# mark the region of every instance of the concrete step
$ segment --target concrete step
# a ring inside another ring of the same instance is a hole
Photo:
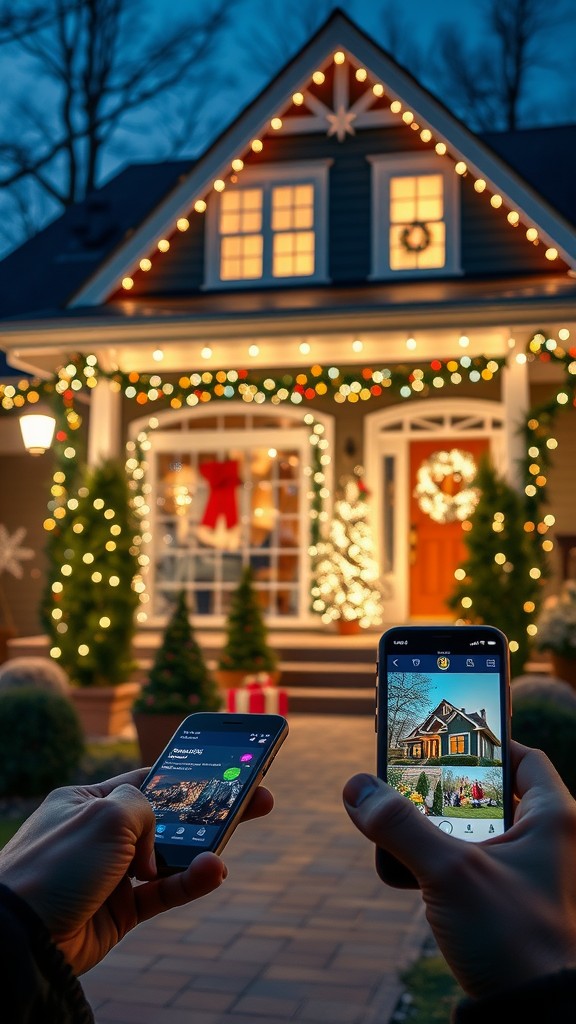
[[[353,715],[363,715],[374,717],[375,713],[375,697],[374,688],[336,689],[309,687],[287,687],[289,716],[292,712],[299,713]]]

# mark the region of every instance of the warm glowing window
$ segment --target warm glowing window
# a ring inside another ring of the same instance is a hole
[[[450,754],[463,754],[467,753],[466,746],[466,737],[463,735],[459,735],[455,736],[450,736]]]
[[[327,197],[330,159],[288,165],[272,164],[244,169],[241,180],[213,197],[208,209],[206,278],[207,286],[216,287],[230,282],[271,284],[285,280],[305,279],[325,282],[327,278]]]
[[[446,254],[446,235],[444,219],[444,179],[439,173],[429,175],[392,177],[390,181],[390,220],[389,237],[391,269],[435,268],[444,267]]]
[[[372,240],[372,278],[383,278],[395,276],[414,277],[427,274],[457,274],[461,272],[460,259],[460,179],[435,159],[426,155],[406,154],[384,154],[367,158],[372,166],[373,235]]]
[[[273,238],[272,273],[273,277],[302,276],[314,275],[315,263],[314,200],[314,188],[311,183],[293,186],[280,186],[272,189],[272,200],[271,223]]]
[[[262,190],[254,188],[227,192],[221,196],[220,217],[221,254],[220,275],[222,280],[258,279],[262,277],[263,262],[262,213]]]

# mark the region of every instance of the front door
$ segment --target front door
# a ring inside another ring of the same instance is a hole
[[[450,519],[454,509],[454,497],[468,486],[459,472],[446,471],[459,457],[446,460],[444,453],[449,456],[452,451],[463,452],[466,457],[463,463],[469,471],[472,459],[476,465],[482,455],[489,450],[488,438],[442,438],[434,440],[410,441],[410,517],[409,532],[410,554],[410,616],[414,618],[439,619],[454,618],[445,601],[455,588],[454,572],[466,557],[461,519]],[[433,492],[432,499],[417,494],[417,484],[422,483],[423,475]],[[436,502],[431,510],[431,500]]]

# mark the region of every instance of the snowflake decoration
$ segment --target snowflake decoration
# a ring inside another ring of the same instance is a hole
[[[35,553],[31,548],[20,547],[26,533],[25,528],[20,527],[11,536],[5,526],[0,524],[0,576],[6,571],[16,578],[21,579],[23,574],[21,562],[33,558]]]

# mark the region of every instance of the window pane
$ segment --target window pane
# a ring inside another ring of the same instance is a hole
[[[304,232],[300,233],[286,233],[275,236],[273,251],[273,273],[274,277],[297,276],[308,276],[314,273],[315,259],[315,237],[313,232]]]
[[[258,235],[251,236],[240,236],[222,239],[221,248],[221,280],[239,280],[260,278],[262,274],[262,237]]]
[[[405,224],[410,223],[416,219],[416,204],[415,200],[394,201],[391,210],[391,222]]]
[[[416,180],[414,177],[404,176],[400,177],[392,177],[390,181],[390,195],[393,200],[414,196],[416,188],[415,184]]]

